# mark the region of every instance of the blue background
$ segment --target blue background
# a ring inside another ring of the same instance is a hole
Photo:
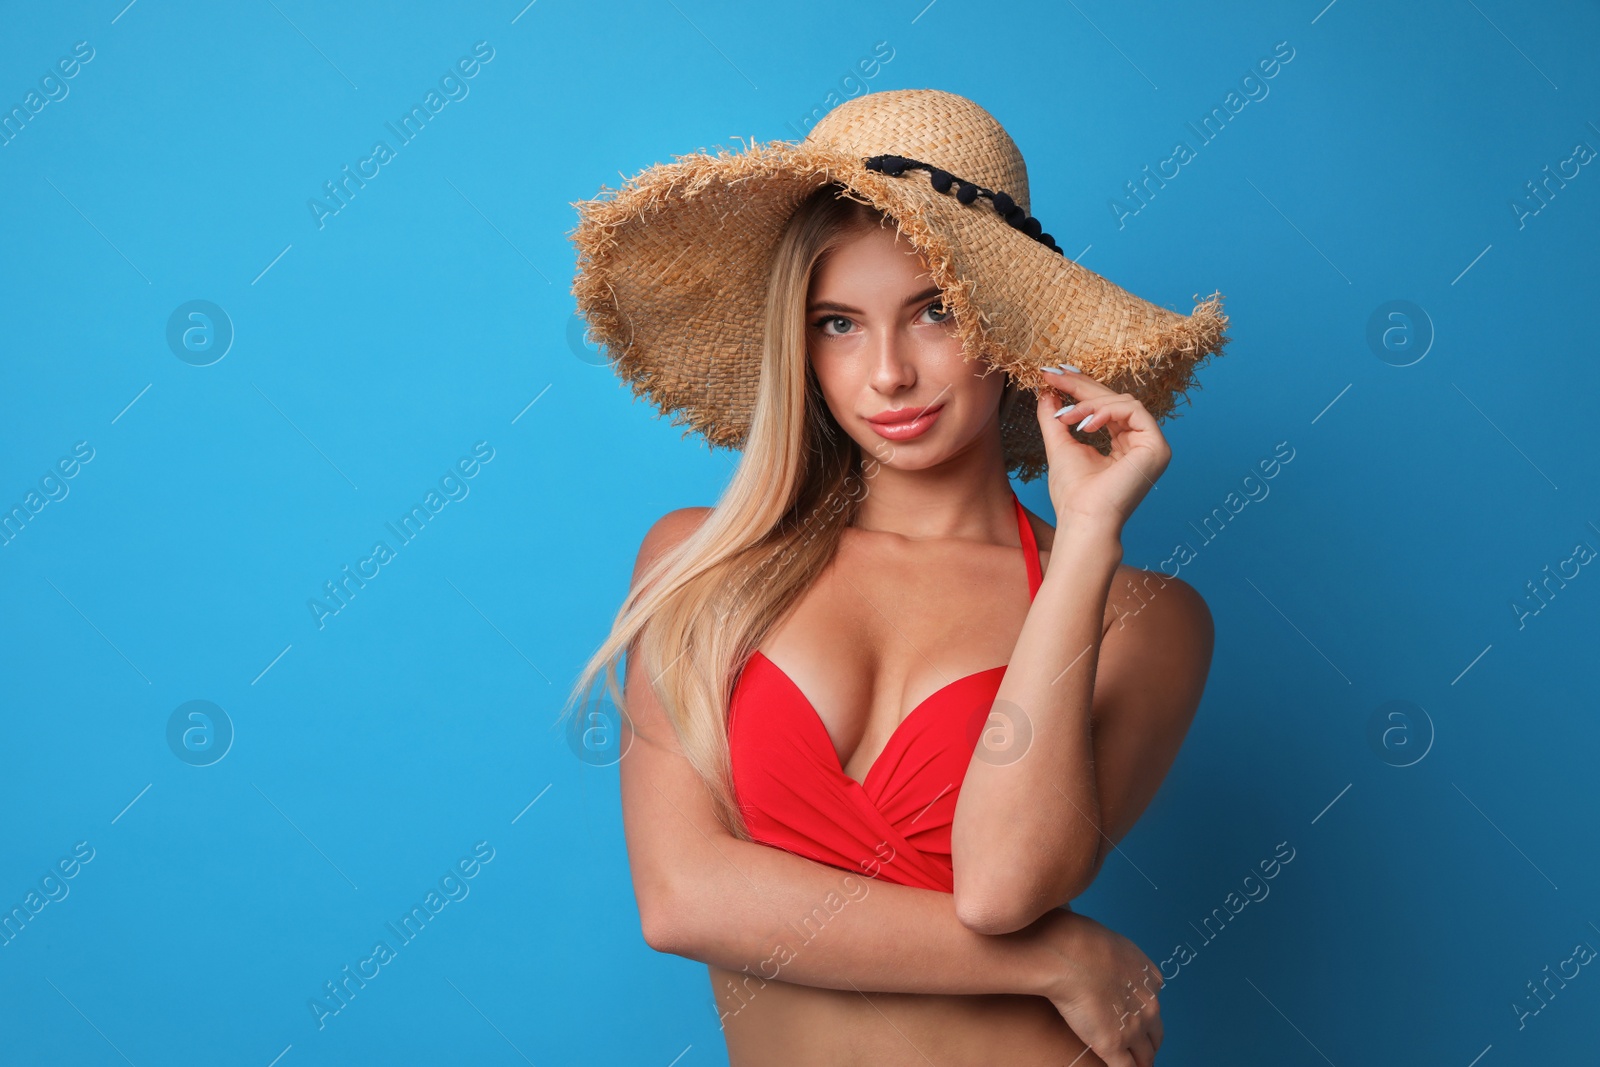
[[[1534,201],[1524,185],[1600,139],[1599,14],[1591,3],[1527,8],[1502,1],[983,6],[961,0],[755,6],[721,2],[392,5],[269,0],[111,3],[14,6],[0,36],[0,104],[9,112],[81,40],[94,55],[0,150],[0,507],[17,507],[81,440],[94,453],[0,549],[5,774],[0,775],[0,909],[16,908],[81,840],[95,855],[0,951],[0,1057],[13,1064],[725,1063],[704,966],[648,950],[638,929],[611,767],[585,764],[551,723],[573,677],[614,617],[642,534],[666,510],[715,500],[737,457],[709,450],[634,401],[574,328],[570,205],[660,159],[745,138],[792,140],[831,93],[934,86],[973,97],[1009,128],[1030,163],[1034,213],[1083,264],[1168,307],[1221,289],[1236,338],[1167,430],[1175,461],[1126,531],[1126,562],[1153,569],[1187,541],[1196,554],[1180,571],[1210,602],[1219,634],[1211,680],[1192,732],[1153,806],[1078,906],[1165,961],[1182,941],[1195,953],[1163,993],[1167,1063],[1493,1064],[1592,1059],[1600,982],[1587,967],[1535,1015],[1528,987],[1585,941],[1600,948],[1595,653],[1600,580],[1587,565],[1539,604],[1527,589],[1600,537],[1593,328],[1600,162]],[[495,858],[321,1030],[309,1004],[482,841]],[[320,227],[308,205],[481,40],[495,51],[454,99]],[[320,628],[308,605],[481,442],[494,451],[425,529]],[[168,342],[168,319],[193,299],[220,305],[235,334],[225,358],[196,367]],[[222,760],[194,767],[166,739],[173,712],[194,699],[222,708],[235,736]],[[1295,55],[1209,144],[1189,130],[1284,40]],[[1208,941],[1202,923],[1282,841],[1295,851],[1269,888]],[[1140,205],[1124,189],[1183,139],[1196,156]],[[842,80],[882,41],[893,54],[866,82]],[[1250,477],[1283,441],[1294,453],[1270,480]],[[1020,495],[1048,518],[1042,482]],[[1254,494],[1225,524],[1205,517]]]

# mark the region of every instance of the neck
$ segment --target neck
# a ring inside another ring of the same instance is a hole
[[[874,464],[869,460],[863,475],[869,487],[858,508],[852,526],[863,530],[894,533],[911,540],[950,538],[1011,545],[1017,542],[1016,508],[1013,489],[1000,464],[967,470],[954,469],[951,463],[929,470],[906,470]]]

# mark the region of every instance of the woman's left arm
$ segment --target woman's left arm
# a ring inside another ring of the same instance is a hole
[[[1061,404],[1041,398],[1059,525],[1044,578],[1019,636],[990,718],[962,784],[952,831],[955,908],[964,925],[995,935],[1019,930],[1088,888],[1106,854],[1143,813],[1172,763],[1199,703],[1212,653],[1214,634],[1210,613],[1198,592],[1182,581],[1122,565],[1121,524],[1166,465],[1165,443],[1142,405],[1089,379],[1073,382],[1082,414],[1110,422],[1120,445],[1109,460],[1071,439],[1050,414]],[[996,749],[985,743],[997,736],[1006,742]],[[1144,489],[1129,486],[1133,475],[1144,482]]]

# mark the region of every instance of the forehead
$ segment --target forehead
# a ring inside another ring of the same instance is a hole
[[[873,223],[849,230],[819,263],[813,275],[811,288],[813,296],[822,298],[845,289],[856,295],[878,291],[888,294],[919,290],[931,284],[926,263],[901,233],[891,224],[880,225]]]

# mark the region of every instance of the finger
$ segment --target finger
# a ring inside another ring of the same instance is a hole
[[[1097,396],[1116,392],[1107,385],[1081,372],[1070,370],[1062,370],[1058,372],[1053,368],[1041,369],[1040,378],[1045,384],[1074,396]]]
[[[1103,397],[1085,400],[1073,405],[1064,406],[1055,412],[1055,418],[1070,421],[1074,427],[1086,433],[1112,425],[1130,430],[1145,431],[1157,429],[1157,424],[1141,402],[1124,394],[1113,394]]]
[[[1058,406],[1073,407],[1088,411],[1120,403],[1125,404],[1130,403],[1143,406],[1138,398],[1126,393],[1107,391],[1090,396],[1086,394],[1081,396],[1058,395],[1058,391],[1049,391],[1039,394],[1048,397]]]
[[[1159,1007],[1157,1001],[1147,991],[1134,993],[1140,1003],[1138,1010],[1134,1012],[1135,1024],[1132,1032],[1126,1039],[1127,1046],[1142,1065],[1145,1061],[1138,1056],[1142,1041],[1148,1044],[1150,1057],[1153,1058],[1161,1043],[1162,1027],[1159,1016]]]
[[[1155,1049],[1147,1036],[1141,1034],[1130,1041],[1129,1050],[1138,1067],[1154,1067]]]
[[[1141,1005],[1141,1018],[1147,1021],[1147,1029],[1149,1020],[1159,1018],[1160,1006],[1159,996],[1151,987],[1146,976],[1136,993]]]
[[[1083,454],[1086,458],[1090,453],[1099,454],[1093,447],[1074,438],[1069,431],[1073,420],[1070,415],[1063,418],[1054,417],[1067,406],[1060,396],[1050,391],[1045,391],[1039,395],[1036,411],[1037,419],[1044,440],[1049,461],[1054,463],[1060,450],[1074,451],[1080,449],[1088,450]]]
[[[1120,1047],[1100,1046],[1091,1044],[1091,1048],[1103,1061],[1107,1067],[1139,1067],[1135,1058],[1126,1048]]]
[[[1089,435],[1105,428],[1109,434],[1112,459],[1126,458],[1136,452],[1149,452],[1153,458],[1133,465],[1150,485],[1154,486],[1153,472],[1157,477],[1164,468],[1166,444],[1154,420],[1136,399],[1115,394],[1103,400],[1087,401],[1072,407],[1069,414],[1056,418],[1069,409],[1056,400],[1039,404],[1039,419],[1048,464],[1053,467],[1062,463],[1082,461],[1098,466],[1101,456],[1099,446],[1079,438],[1072,430]]]
[[[1158,1007],[1152,999],[1140,1013],[1140,1024],[1138,1034],[1149,1041],[1152,1059],[1161,1046],[1164,1036],[1164,1028],[1160,1019]],[[1134,1043],[1130,1041],[1130,1048]]]

